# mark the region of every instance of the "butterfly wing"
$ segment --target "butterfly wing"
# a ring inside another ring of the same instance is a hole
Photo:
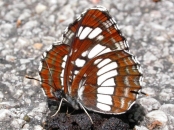
[[[63,81],[65,77],[64,76],[65,65],[67,61],[68,56],[70,49],[70,45],[72,42],[72,40],[78,27],[78,19],[71,24],[69,26],[65,31],[63,35],[63,39],[62,44],[58,45],[53,45],[48,51],[44,53],[42,61],[41,61],[39,69],[40,73],[41,82],[41,86],[44,90],[44,91],[48,98],[58,99],[55,96],[54,92],[64,89],[64,83]]]
[[[65,79],[64,81],[65,93],[76,99],[87,108],[94,111],[106,113],[111,114],[116,114],[123,113],[128,110],[137,98],[137,93],[141,88],[141,72],[138,61],[136,59],[133,55],[129,53],[128,45],[125,39],[121,34],[114,19],[111,17],[106,9],[102,7],[96,7],[88,10],[82,14],[80,18],[75,21],[77,29],[70,44],[71,48],[67,62],[65,72]]]
[[[139,64],[133,55],[128,52],[129,50],[128,45],[125,39],[121,34],[114,19],[111,17],[106,9],[102,7],[97,7],[88,10],[81,15],[77,20],[68,27],[64,34],[63,41],[64,44],[56,46],[45,54],[44,59],[41,67],[40,74],[42,81],[42,86],[44,89],[47,96],[51,98],[55,98],[53,93],[58,90],[64,89],[65,94],[67,94],[71,97],[78,100],[82,104],[87,108],[94,111],[107,113],[112,114],[122,113],[129,109],[134,102],[137,96],[137,92],[141,89],[141,72],[139,68]],[[67,57],[67,60],[64,60],[64,57]]]
[[[44,91],[48,98],[57,99],[54,94],[54,92],[61,90],[62,90],[63,86],[64,72],[67,56],[67,55],[69,51],[69,46],[65,44],[60,44],[62,45],[53,45],[48,51],[43,54],[43,58],[40,63],[39,70],[40,71],[39,74],[41,78],[41,86],[44,90]]]
[[[133,55],[126,51],[122,50],[118,51],[114,51],[106,53],[95,58],[89,61],[80,71],[76,76],[76,77],[72,85],[73,86],[79,86],[78,91],[72,91],[72,95],[76,96],[77,95],[78,95],[78,99],[87,109],[95,111],[110,114],[118,114],[126,112],[133,104],[137,97],[137,93],[141,88],[142,73],[140,68],[139,63],[135,57]]]
[[[77,74],[84,65],[90,61],[90,60],[99,55],[116,50],[128,50],[128,44],[127,44],[125,39],[121,34],[114,19],[112,18],[111,17],[106,9],[102,7],[96,7],[98,8],[93,8],[88,10],[81,15],[72,25],[76,25],[74,30],[75,32],[72,39],[73,39],[70,44],[71,48],[67,62],[65,72],[66,76],[64,81],[65,93],[67,93],[71,94],[72,89],[73,90],[78,90],[78,86],[72,86],[72,83],[75,78]]]

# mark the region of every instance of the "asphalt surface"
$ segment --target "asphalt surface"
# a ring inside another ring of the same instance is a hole
[[[55,41],[61,40],[65,28],[81,13],[87,8],[97,5],[101,5],[105,7],[109,10],[111,15],[115,18],[124,36],[126,37],[130,47],[131,52],[136,55],[142,66],[144,78],[143,91],[149,95],[148,97],[140,96],[140,103],[147,109],[147,114],[155,110],[163,111],[166,120],[157,120],[163,123],[162,124],[156,123],[154,127],[148,125],[147,120],[138,126],[142,129],[150,128],[157,129],[174,129],[174,117],[173,113],[174,103],[174,35],[174,0],[163,0],[156,3],[151,0],[138,0],[134,1],[126,0],[109,0],[105,1],[95,0],[52,0],[48,1],[30,0],[12,0],[0,0],[0,81],[0,130],[22,129],[23,130],[42,130],[44,122],[49,111],[46,98],[44,95],[38,82],[24,78],[26,74],[38,79],[38,68],[42,53]]]

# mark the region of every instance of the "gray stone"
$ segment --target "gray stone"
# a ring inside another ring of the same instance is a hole
[[[4,102],[0,102],[0,108],[10,108],[19,107],[20,105],[20,103],[19,102],[9,101],[2,101]]]
[[[12,65],[8,64],[5,64],[5,68],[9,68],[7,69],[12,68]]]
[[[47,37],[43,37],[42,40],[43,43],[49,45],[50,44],[54,44],[52,43],[56,41],[56,39],[55,38],[50,36],[45,36]]]
[[[132,36],[134,32],[134,30],[133,26],[127,25],[129,26],[127,26],[123,28],[126,33],[128,36]]]
[[[145,52],[144,58],[143,58],[146,64],[147,63],[151,63],[152,61],[156,61],[157,59],[157,58],[153,53],[149,52],[147,52],[146,54]]]
[[[10,121],[11,119],[14,115],[10,110],[6,109],[0,109],[0,119],[1,123],[3,121]]]
[[[6,49],[1,51],[1,55],[4,56],[8,55],[13,51],[10,49]]]
[[[10,62],[15,62],[16,61],[16,57],[11,55],[6,55],[6,60]]]
[[[42,114],[45,113],[46,113],[47,107],[47,103],[45,102],[41,102],[43,103],[39,103],[38,107],[35,107],[32,111],[27,114],[29,117],[32,117],[36,119],[37,120],[41,121],[42,119]]]
[[[44,130],[43,127],[39,126],[41,125],[36,125],[34,128],[34,130]]]
[[[147,114],[146,116],[148,119],[149,125],[152,125],[156,122],[158,122],[159,126],[160,130],[161,129],[165,128],[166,125],[168,120],[166,114],[162,111],[158,110],[154,110],[156,111],[153,111]]]
[[[149,130],[144,126],[136,126],[135,125],[134,130]]]
[[[17,129],[21,129],[22,127],[25,123],[25,121],[21,119],[13,119],[10,125],[12,126],[10,127]]]
[[[46,2],[50,3],[48,4],[51,5],[55,5],[60,1],[54,0],[50,0]],[[60,2],[61,3],[64,1]],[[67,0],[65,0],[65,1],[66,1]]]
[[[15,44],[16,47],[20,48],[30,45],[31,43],[30,39],[25,38],[23,37],[19,37],[16,43]]]
[[[165,104],[161,106],[159,110],[163,111],[166,115],[169,115],[174,117],[174,104]]]
[[[3,95],[2,91],[0,91],[0,101],[3,97],[4,99],[4,93]]]
[[[44,5],[39,3],[35,8],[36,13],[39,13],[37,14],[41,13],[47,9],[47,6]]]
[[[31,62],[31,59],[20,59],[20,64],[25,64]]]
[[[48,19],[48,20],[50,23],[54,23],[56,18],[55,15],[50,15]]]
[[[142,97],[144,98],[140,98],[139,101],[140,103],[147,111],[158,110],[161,105],[160,102],[153,98],[149,97]]]
[[[18,16],[19,16],[20,12],[17,8],[13,8],[13,9],[9,11],[5,14],[4,19],[10,22],[14,22]]]
[[[13,97],[17,99],[21,98],[22,94],[23,96],[23,91],[21,90],[17,90],[13,96]]]
[[[28,124],[24,124],[23,128],[20,130],[29,130],[30,125]]]
[[[11,37],[17,34],[15,26],[11,24],[7,23],[6,23],[2,25],[0,25],[0,31],[4,33],[0,33],[0,36],[4,37],[8,38],[6,37]]]
[[[24,10],[20,16],[19,15],[18,20],[24,20],[24,21],[28,19],[30,16],[31,18],[31,11],[27,9],[25,10]]]
[[[26,30],[30,30],[38,26],[39,23],[35,20],[31,21],[29,21],[26,23],[25,24],[23,27],[24,31],[26,28]]]
[[[165,92],[161,92],[160,94],[159,92],[159,96],[160,100],[165,101],[171,100],[169,99],[171,98],[169,94]]]
[[[152,22],[152,23],[149,24],[153,27],[152,28],[159,30],[165,30],[165,27],[163,26]]]
[[[162,36],[156,36],[153,38],[157,41],[161,42],[165,42],[166,40],[166,38]]]
[[[155,92],[154,88],[148,87],[144,87],[142,91],[147,94],[148,94],[148,96],[152,97],[156,96],[156,92]],[[145,86],[145,85],[144,84],[144,86]]]

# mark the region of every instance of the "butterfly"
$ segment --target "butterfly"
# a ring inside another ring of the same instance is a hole
[[[88,9],[84,12],[71,24],[66,29],[63,35],[63,39],[60,43],[56,45],[52,45],[43,55],[39,68],[39,73],[41,80],[41,86],[48,98],[63,102],[63,100],[69,103],[76,110],[80,109],[89,110],[100,113],[111,114],[120,114],[124,113],[131,108],[131,107],[135,102],[141,89],[142,77],[142,73],[141,69],[140,64],[136,57],[130,53],[128,44],[126,40],[122,35],[117,25],[116,21],[112,18],[107,10],[104,7],[99,6]]]

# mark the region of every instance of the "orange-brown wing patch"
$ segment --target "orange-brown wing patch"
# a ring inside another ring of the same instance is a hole
[[[62,45],[53,45],[51,49],[45,53],[44,52],[44,57],[41,62],[40,69],[40,74],[39,72],[41,79],[41,86],[44,90],[48,98],[55,98],[53,92],[61,90],[63,86],[64,71],[66,62],[66,58],[69,51],[69,46],[64,44],[60,44]]]

